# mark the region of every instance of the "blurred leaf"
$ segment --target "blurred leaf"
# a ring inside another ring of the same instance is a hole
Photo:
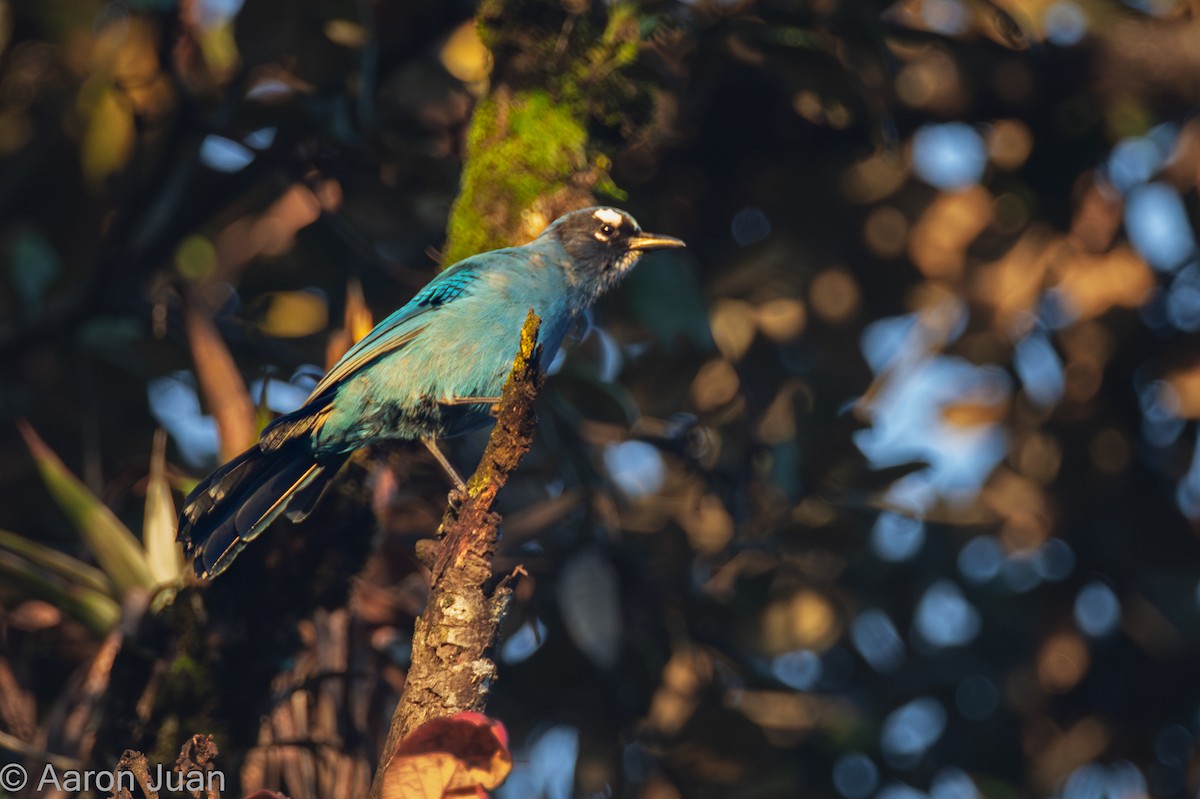
[[[111,596],[81,585],[58,579],[54,575],[45,573],[34,562],[7,551],[0,550],[0,574],[5,576],[4,582],[21,590],[31,596],[45,600],[75,618],[97,635],[107,634],[117,623],[120,617],[120,606]]]
[[[113,584],[102,571],[60,551],[46,546],[11,532],[0,530],[0,549],[8,550],[35,565],[52,572],[70,583],[104,594],[110,594],[114,592]]]
[[[165,476],[165,465],[167,434],[161,427],[155,432],[147,485],[143,537],[147,564],[156,583],[168,583],[178,579],[183,572],[184,560],[182,548],[176,541],[177,527],[177,516],[169,484]]]
[[[1155,287],[1155,280],[1150,267],[1127,246],[1121,245],[1106,253],[1095,255],[1073,249],[1065,253],[1057,287],[1070,310],[1080,319],[1094,318],[1114,307],[1136,308],[1142,305]]]
[[[72,521],[86,545],[118,590],[122,593],[131,589],[151,587],[153,583],[143,550],[138,540],[90,490],[70,472],[53,451],[42,441],[28,424],[22,421],[17,424],[34,458],[43,479],[57,503]]]
[[[239,54],[232,24],[226,23],[205,30],[199,38],[199,42],[205,58],[206,63],[212,73],[223,80],[230,74],[237,65],[239,60]]]
[[[94,187],[98,186],[108,177],[123,167],[132,150],[134,142],[134,123],[131,113],[114,88],[106,88],[101,92],[92,109],[82,143],[82,169],[85,180]]]
[[[324,31],[325,35],[331,41],[344,47],[356,49],[362,47],[367,41],[367,32],[361,24],[346,19],[332,19],[325,24]]]
[[[10,255],[10,270],[12,282],[22,301],[23,306],[30,311],[35,311],[41,306],[47,291],[61,273],[61,265],[58,255],[53,248],[39,232],[33,229],[26,229],[19,234],[13,243]]]
[[[260,330],[267,335],[284,338],[308,336],[326,328],[328,324],[328,307],[324,297],[314,292],[304,291],[281,291],[266,295],[267,307],[265,315],[259,323]]]
[[[594,547],[579,552],[565,563],[559,576],[557,593],[561,612],[569,634],[581,651],[599,667],[612,668],[619,658],[622,630],[618,575],[607,554]]]
[[[359,341],[369,333],[374,326],[373,318],[370,308],[366,305],[361,284],[357,279],[348,280],[344,325],[351,335],[353,344]]]
[[[221,456],[224,461],[232,458],[252,445],[257,439],[256,412],[245,383],[226,345],[209,317],[202,310],[190,305],[185,312],[185,322],[195,364],[197,377],[205,401],[209,410],[217,422],[221,438]]]

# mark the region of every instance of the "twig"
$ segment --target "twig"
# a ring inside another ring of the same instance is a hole
[[[460,508],[447,510],[440,529],[443,536],[433,558],[430,595],[424,612],[415,624],[411,663],[403,694],[395,711],[370,792],[371,799],[380,797],[383,776],[401,740],[425,721],[464,711],[483,711],[497,665],[487,656],[494,645],[497,631],[511,601],[512,591],[505,578],[489,595],[485,589],[493,574],[492,560],[500,535],[500,517],[491,511],[494,499],[529,447],[535,426],[533,403],[543,379],[538,363],[541,349],[536,343],[540,320],[531,310],[521,332],[520,350],[504,388],[497,414],[497,421],[479,465],[469,482]]]
[[[115,790],[113,795],[114,799],[133,799],[133,792],[131,788],[119,775],[124,772],[129,772],[133,774],[146,799],[158,799],[159,794],[153,787],[153,781],[150,774],[150,768],[146,757],[143,753],[133,750],[125,750],[120,759],[114,772],[114,780]]]

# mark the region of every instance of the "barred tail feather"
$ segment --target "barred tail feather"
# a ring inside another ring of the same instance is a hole
[[[179,537],[199,576],[207,580],[223,572],[246,544],[262,533],[273,521],[286,512],[293,521],[298,521],[308,514],[344,461],[344,456],[315,460],[305,445],[291,445],[265,451],[257,444],[211,474],[188,496],[181,514]]]

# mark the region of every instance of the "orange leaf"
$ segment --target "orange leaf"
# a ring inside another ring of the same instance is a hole
[[[464,763],[453,756],[445,753],[428,753],[395,759],[389,766],[383,781],[381,795],[383,799],[438,799],[458,795],[469,796],[476,792],[473,786],[466,785],[467,793],[461,793],[453,788],[457,784],[464,784]]]
[[[332,332],[327,346],[326,357],[327,367],[332,367],[351,346],[369,333],[374,325],[372,313],[366,305],[361,284],[357,279],[351,279],[347,285],[343,327]]]
[[[257,438],[256,409],[250,397],[244,380],[232,356],[212,321],[205,312],[194,306],[188,306],[185,312],[186,329],[194,360],[199,385],[207,406],[217,422],[221,440],[221,456],[223,460],[231,459],[254,443]]]
[[[441,799],[445,797],[486,796],[485,791],[499,786],[511,771],[512,759],[507,747],[507,734],[502,724],[478,713],[467,712],[432,720],[421,726],[400,743],[383,779],[382,799]]]

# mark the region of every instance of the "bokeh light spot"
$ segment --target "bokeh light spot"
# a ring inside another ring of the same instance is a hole
[[[859,289],[854,277],[846,270],[839,268],[823,270],[813,279],[810,289],[810,303],[815,313],[829,323],[838,324],[848,321],[857,310],[859,303]]]
[[[1046,335],[1032,332],[1016,344],[1013,360],[1013,366],[1023,385],[1025,392],[1036,405],[1045,408],[1050,408],[1057,404],[1063,396],[1064,388],[1064,375],[1062,362]]]
[[[984,583],[996,577],[1004,566],[1004,553],[998,540],[994,536],[985,536],[974,537],[959,551],[957,562],[958,569],[965,579],[973,583]]]
[[[851,628],[851,640],[862,657],[878,672],[887,673],[894,672],[902,665],[905,657],[905,647],[894,625],[886,613],[877,609],[869,609],[860,614],[854,621]]]
[[[961,646],[973,640],[979,632],[981,624],[979,613],[965,598],[957,585],[948,580],[940,580],[932,585],[921,598],[916,609],[915,630],[926,642],[939,647],[950,647]]]
[[[1121,613],[1120,602],[1110,587],[1100,581],[1093,581],[1085,586],[1077,596],[1074,609],[1075,622],[1083,632],[1092,637],[1102,637],[1112,632],[1120,621]]]
[[[880,514],[872,530],[871,539],[872,550],[881,559],[895,562],[907,560],[914,556],[920,549],[925,539],[924,524],[921,520],[890,512],[885,512]]]
[[[604,451],[604,462],[609,475],[620,490],[629,497],[641,497],[656,493],[663,485],[666,475],[666,470],[661,455],[656,447],[643,441],[631,440],[607,446]]]
[[[941,769],[935,773],[931,781],[929,792],[931,799],[979,799],[980,794],[974,782],[968,774],[959,767],[949,766]]]
[[[1039,586],[1042,580],[1037,563],[1037,552],[1025,549],[1011,553],[1006,559],[1002,571],[1002,577],[1005,587],[1016,593],[1025,593]]]
[[[919,177],[934,187],[946,190],[961,189],[976,183],[981,179],[987,160],[987,152],[983,139],[974,128],[964,123],[953,122],[942,124],[924,126],[915,133],[913,139],[913,158],[914,170]]]
[[[873,210],[864,221],[863,234],[864,240],[869,249],[880,257],[893,258],[903,253],[909,227],[908,221],[902,212],[892,206],[882,206]]]
[[[1174,327],[1185,332],[1200,332],[1200,266],[1194,263],[1181,270],[1172,282],[1166,295],[1165,306],[1167,318]]]
[[[879,775],[878,769],[869,757],[860,753],[852,753],[841,756],[834,764],[832,774],[833,784],[838,793],[846,799],[865,799],[877,788]]]
[[[184,239],[177,248],[175,255],[175,263],[176,269],[181,276],[189,280],[200,280],[210,274],[217,265],[217,256],[215,247],[209,239],[199,234],[195,234]]]
[[[212,169],[220,172],[234,173],[243,169],[253,161],[255,156],[254,152],[241,143],[214,134],[210,134],[204,138],[201,144],[199,156],[202,163]]]
[[[1132,188],[1127,197],[1125,212],[1125,225],[1133,246],[1151,267],[1159,271],[1174,271],[1195,255],[1196,242],[1183,201],[1174,187],[1164,183],[1152,183]]]
[[[1087,32],[1088,24],[1087,16],[1081,7],[1071,0],[1059,0],[1047,8],[1043,19],[1046,38],[1053,44],[1064,47],[1078,44]]]
[[[731,221],[731,233],[734,240],[739,246],[748,246],[759,242],[767,238],[771,231],[771,225],[764,212],[756,207],[748,207],[737,212]]]
[[[811,650],[803,649],[782,654],[773,659],[771,665],[771,673],[784,684],[796,690],[807,691],[815,687],[821,677],[822,667],[820,656]]]
[[[526,622],[511,635],[505,641],[501,648],[500,657],[506,663],[512,665],[523,662],[535,653],[542,645],[546,641],[547,629],[544,623],[538,618]]]
[[[895,710],[884,719],[881,737],[881,748],[888,763],[898,768],[911,768],[920,758],[940,737],[945,729],[946,715],[943,705],[934,698],[925,696],[917,698]]]
[[[1061,632],[1048,637],[1043,643],[1038,653],[1037,662],[1037,673],[1040,684],[1049,693],[1060,694],[1068,692],[1078,684],[1090,667],[1090,657],[1086,644],[1078,634],[1073,632]]]
[[[1072,573],[1075,565],[1075,555],[1070,546],[1060,538],[1050,538],[1039,549],[1034,557],[1034,568],[1042,579],[1049,581],[1059,581],[1064,579]]]

